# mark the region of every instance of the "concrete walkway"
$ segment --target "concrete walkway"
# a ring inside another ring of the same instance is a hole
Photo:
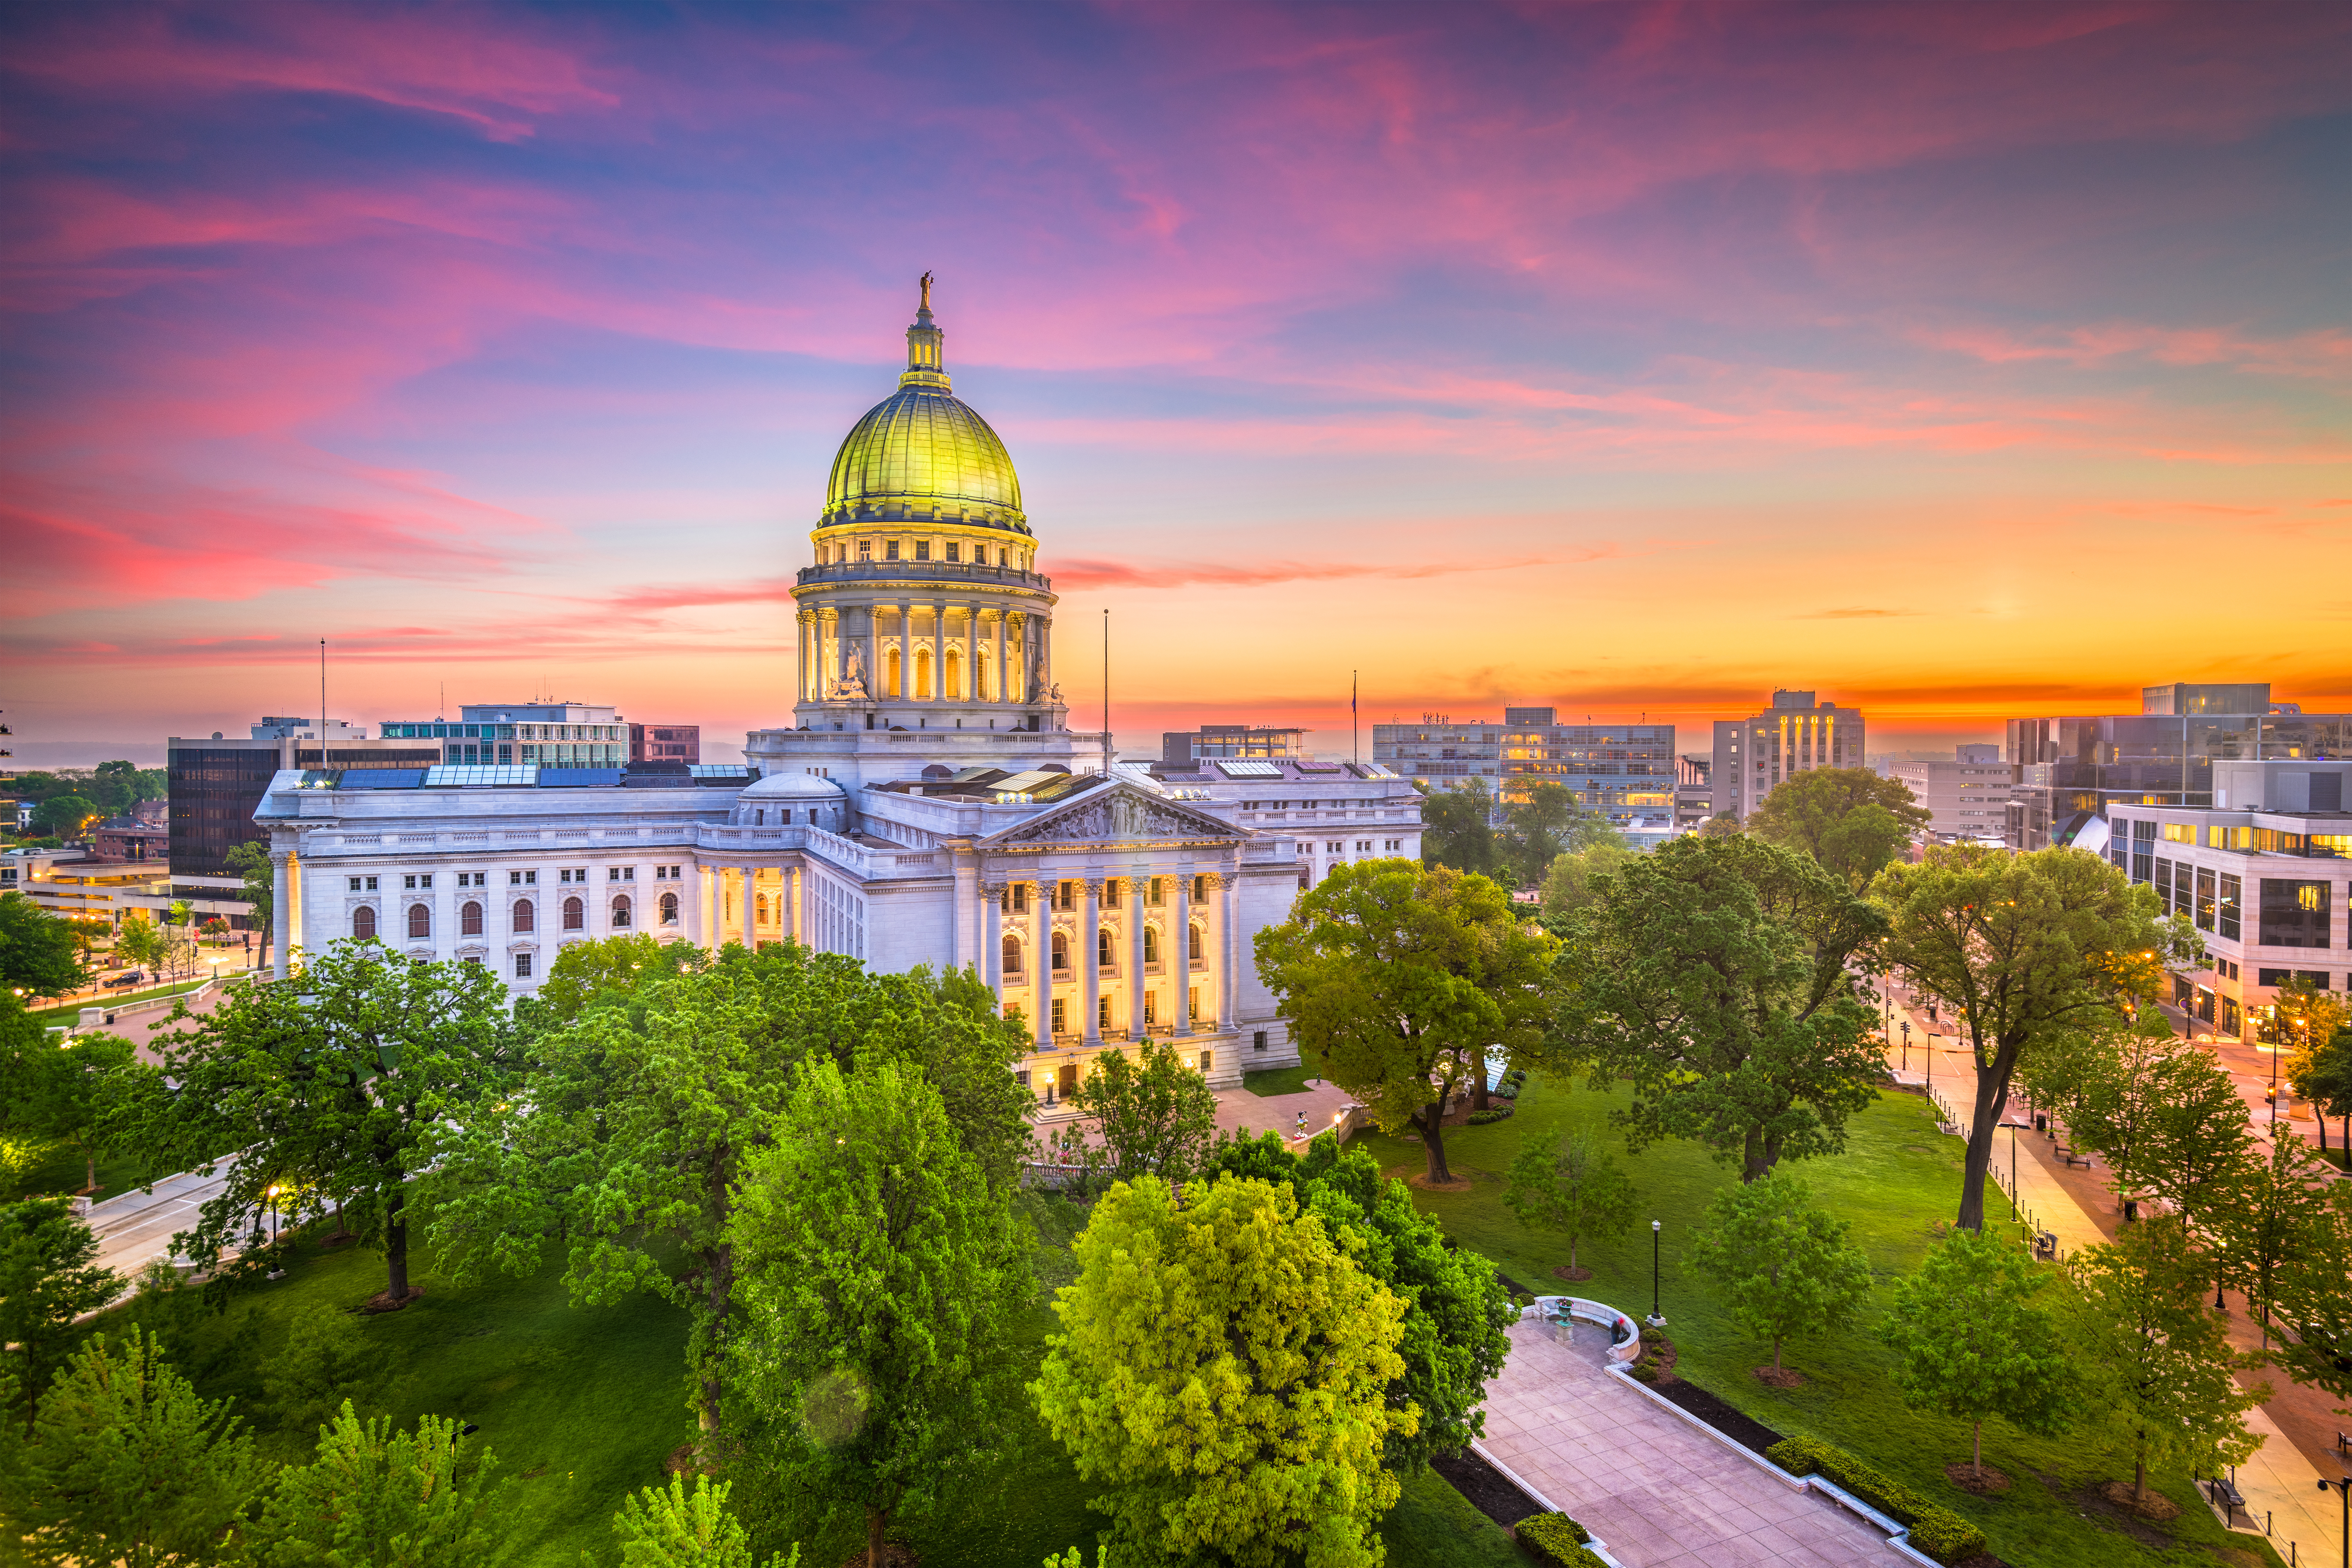
[[[1575,1341],[1556,1340],[1552,1326],[1524,1318],[1508,1330],[1511,1345],[1502,1373],[1486,1386],[1486,1436],[1477,1447],[1587,1527],[1626,1568],[1753,1568],[1772,1565],[1844,1568],[1907,1563],[1877,1531],[1824,1499],[1777,1482],[1749,1461],[1601,1370],[1609,1335],[1596,1325],[1578,1325]]]
[[[195,1227],[201,1205],[220,1194],[225,1180],[214,1171],[184,1173],[157,1182],[152,1192],[133,1191],[92,1205],[87,1218],[101,1247],[97,1262],[131,1281],[150,1262],[171,1256],[172,1236]]]

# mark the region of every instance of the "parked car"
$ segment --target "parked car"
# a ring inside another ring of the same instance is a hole
[[[142,972],[134,970],[108,980],[104,983],[107,987],[111,988],[133,986],[142,983],[146,978]]]

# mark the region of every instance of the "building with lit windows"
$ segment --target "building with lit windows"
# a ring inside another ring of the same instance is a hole
[[[439,762],[445,765],[536,765],[560,767],[614,768],[633,761],[632,727],[610,706],[551,703],[462,705],[459,721],[392,721],[380,723],[383,738],[439,742]],[[674,759],[697,762],[699,756]]]
[[[1507,707],[1500,721],[1426,715],[1421,722],[1373,725],[1373,762],[1402,777],[1445,788],[1459,780],[1480,778],[1501,802],[1524,799],[1528,785],[1541,781],[1563,784],[1580,805],[1601,816],[1622,832],[1646,831],[1654,824],[1671,825],[1675,810],[1677,771],[1673,724],[1560,723],[1554,707]]]
[[[1305,738],[1312,731],[1304,729],[1236,724],[1211,724],[1188,731],[1162,732],[1161,765],[1182,768],[1207,758],[1274,760],[1308,757]]]
[[[1306,823],[1274,819],[1226,792],[1110,766],[1107,735],[1072,731],[1053,668],[1054,595],[1005,447],[977,413],[953,396],[926,282],[898,392],[859,419],[837,452],[793,597],[800,660],[789,724],[750,732],[741,768],[649,760],[629,767],[524,756],[523,746],[574,743],[526,727],[618,724],[617,719],[466,710],[467,723],[514,724],[515,760],[370,773],[288,767],[274,777],[257,814],[276,865],[278,952],[292,956],[362,936],[420,956],[478,961],[528,993],[567,943],[626,932],[707,945],[794,941],[885,970],[971,968],[1032,1040],[1017,1071],[1056,1109],[1102,1054],[1160,1036],[1215,1085],[1236,1085],[1244,1069],[1298,1059],[1251,958],[1256,931],[1285,918],[1298,889]],[[1402,796],[1377,820],[1348,821],[1347,839],[1418,838]],[[1339,841],[1338,822],[1315,821],[1313,837]]]
[[[2016,769],[2009,763],[1983,755],[1991,747],[1967,747],[1951,759],[1906,760],[1891,763],[1886,775],[1907,785],[1916,803],[1932,814],[1927,832],[1944,841],[1988,842],[1999,847],[2004,841]]]
[[[1798,773],[1818,768],[1864,768],[1865,725],[1861,710],[1819,700],[1813,690],[1775,689],[1769,710],[1743,720],[1715,722],[1709,775],[1714,813],[1744,819],[1759,808],[1775,786]]]
[[[1164,762],[1147,770],[1121,763],[1121,773],[1146,773],[1165,784],[1235,806],[1237,824],[1259,832],[1278,831],[1295,836],[1299,889],[1309,888],[1339,866],[1369,859],[1421,857],[1421,796],[1411,782],[1379,763],[1348,763],[1297,758],[1219,757],[1176,764]]]

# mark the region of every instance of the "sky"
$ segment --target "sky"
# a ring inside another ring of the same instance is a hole
[[[318,706],[318,641],[328,639],[331,712],[369,724],[545,694],[702,727],[717,756],[747,728],[791,722],[793,581],[841,436],[896,384],[919,274],[930,269],[955,388],[1008,442],[1059,605],[1058,674],[1083,723],[1097,724],[1101,611],[1111,611],[1113,722],[1124,747],[1202,721],[1310,725],[1318,750],[1346,751],[1351,678],[1364,722],[1549,703],[1567,715],[1674,721],[1685,752],[1785,685],[1864,710],[1875,752],[1995,737],[2009,715],[2136,710],[2146,683],[2263,679],[2306,708],[2352,709],[2352,468],[2347,468],[2352,8],[2309,5],[320,5],[12,7],[0,20],[0,522],[9,567],[0,697],[19,763],[81,763]]]

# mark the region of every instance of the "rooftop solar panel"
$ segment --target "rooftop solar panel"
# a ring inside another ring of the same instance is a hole
[[[422,784],[427,769],[354,769],[344,772],[339,787],[347,790],[413,789]]]
[[[622,784],[624,771],[616,768],[552,768],[541,767],[537,769],[536,785],[542,788],[583,787],[614,787]],[[508,770],[481,769],[469,771],[503,772]]]
[[[534,775],[543,776],[548,772],[534,765],[503,764],[444,764],[425,769],[422,787],[475,787],[502,785],[511,787],[530,787],[535,781]]]
[[[751,772],[749,765],[742,763],[695,763],[688,765],[689,775],[698,778],[711,777],[738,776],[749,777]]]
[[[1276,764],[1270,762],[1255,760],[1217,760],[1213,764],[1229,778],[1277,778],[1283,776],[1282,769]]]

